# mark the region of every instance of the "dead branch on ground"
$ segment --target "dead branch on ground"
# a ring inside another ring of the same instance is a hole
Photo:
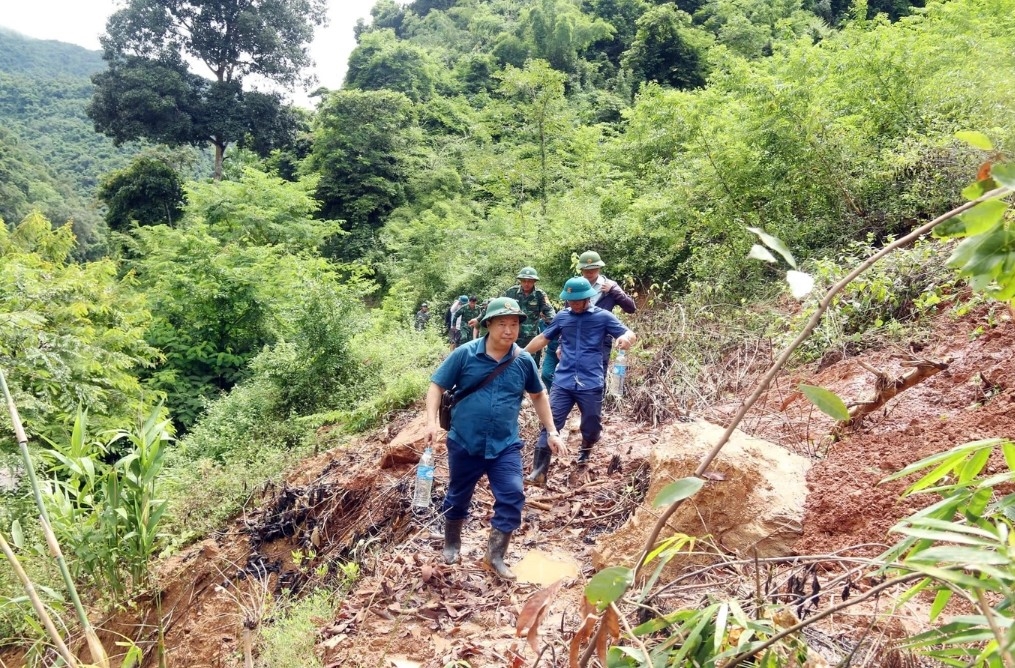
[[[873,399],[854,406],[849,410],[849,418],[838,423],[835,429],[836,433],[855,425],[865,416],[876,411],[896,396],[927,379],[948,368],[950,360],[939,362],[922,359],[910,362],[904,362],[902,366],[912,366],[913,368],[901,376],[892,378],[886,373],[861,362],[859,365],[876,376],[875,395]]]

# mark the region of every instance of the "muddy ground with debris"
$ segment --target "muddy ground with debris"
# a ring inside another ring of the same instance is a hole
[[[512,542],[507,559],[538,582],[499,583],[481,565],[492,501],[482,484],[475,497],[473,514],[463,532],[463,562],[450,568],[440,561],[440,523],[435,511],[415,512],[409,507],[420,429],[419,414],[407,413],[372,436],[304,462],[283,487],[262,490],[259,507],[162,567],[169,666],[206,667],[240,666],[251,628],[272,614],[264,595],[283,587],[304,592],[322,582],[335,585],[344,562],[358,561],[362,572],[333,619],[320,619],[316,653],[325,666],[533,666],[537,656],[515,632],[524,603],[544,586],[565,575],[563,587],[548,604],[539,628],[540,666],[566,666],[569,642],[581,624],[581,587],[592,574],[591,553],[599,537],[616,530],[643,500],[648,485],[646,460],[659,428],[627,421],[623,404],[612,407],[605,419],[604,439],[587,468],[577,468],[568,457],[552,469],[548,489],[531,491],[522,526]],[[885,550],[893,523],[931,499],[899,502],[900,484],[879,484],[884,477],[929,454],[975,439],[1015,435],[1015,366],[1012,349],[1015,327],[1007,310],[988,327],[983,310],[957,321],[942,315],[929,342],[915,348],[883,348],[843,359],[832,357],[783,375],[743,423],[742,430],[812,458],[802,536],[795,547],[798,555],[822,555],[819,559],[766,568],[763,579],[750,565],[731,561],[682,579],[668,588],[665,606],[698,605],[708,593],[737,596],[748,603],[762,586],[769,601],[799,581],[821,580],[826,592],[871,587],[862,560]],[[852,665],[880,665],[877,653],[889,640],[920,628],[919,612],[886,613],[889,600],[864,603],[809,629],[808,641],[832,662],[859,648]],[[889,380],[902,375],[918,360],[947,361],[949,367],[909,389],[832,442],[832,423],[793,389],[802,382],[834,390],[849,404],[870,399],[879,371]],[[144,638],[149,650],[156,640],[151,617],[139,620],[123,613],[98,622],[110,641],[116,634]],[[743,397],[732,395],[725,401],[694,413],[717,424],[727,424]],[[439,450],[433,508],[441,499],[448,470]],[[532,439],[536,426],[530,409],[524,431]],[[581,436],[571,431],[569,443],[573,453]],[[534,567],[519,566],[524,556]],[[630,371],[637,385],[637,366]]]

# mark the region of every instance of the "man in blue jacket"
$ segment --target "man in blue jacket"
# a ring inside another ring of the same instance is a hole
[[[535,337],[524,350],[530,353],[541,350],[552,340],[561,339],[562,353],[549,396],[555,432],[563,427],[572,408],[577,404],[581,415],[580,430],[583,438],[576,463],[587,464],[593,446],[601,436],[601,418],[605,379],[602,352],[605,339],[613,336],[619,349],[628,350],[637,337],[610,312],[592,305],[591,300],[599,293],[583,276],[567,280],[560,297],[567,305],[543,332]],[[533,468],[526,481],[538,486],[544,486],[551,461],[551,453],[545,428],[540,434],[534,453]]]
[[[445,527],[444,560],[449,564],[458,562],[461,545],[461,529],[467,518],[475,485],[486,474],[494,502],[488,548],[484,562],[499,577],[512,581],[516,578],[503,561],[511,534],[520,526],[524,500],[521,453],[523,445],[519,435],[518,418],[524,392],[528,394],[543,427],[543,444],[558,452],[563,446],[553,423],[549,403],[533,358],[515,344],[526,315],[516,300],[502,297],[491,301],[482,322],[488,333],[455,349],[433,374],[426,399],[426,444],[432,444],[436,438],[438,409],[443,389],[458,388],[458,392],[475,389],[452,408],[451,428],[446,439],[450,477],[444,505]],[[480,387],[502,364],[503,369],[487,383]]]

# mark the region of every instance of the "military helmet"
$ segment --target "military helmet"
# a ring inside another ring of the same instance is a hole
[[[563,290],[560,295],[560,299],[564,301],[580,301],[594,297],[597,293],[588,280],[583,277],[573,277],[565,282]]]
[[[459,296],[458,301],[461,304],[466,304],[468,301],[468,296],[466,295],[463,295]]]
[[[485,325],[493,318],[508,315],[515,315],[520,317],[519,323],[525,321],[527,316],[520,308],[517,301],[511,298],[505,297],[499,297],[491,300],[488,307],[485,315],[482,320],[481,324]]]
[[[533,267],[527,266],[519,270],[518,274],[516,278],[519,279],[529,279],[538,281],[540,279],[536,271]]]
[[[427,307],[428,309],[428,302],[422,302],[421,307]]]
[[[600,255],[596,251],[589,250],[580,255],[578,263],[578,269],[581,270],[592,268],[600,268],[605,266],[605,264],[601,259]]]

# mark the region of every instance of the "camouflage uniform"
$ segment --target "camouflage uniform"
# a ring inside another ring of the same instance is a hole
[[[521,328],[517,342],[519,346],[524,348],[539,332],[539,323],[541,319],[547,323],[555,317],[555,311],[544,291],[536,287],[527,295],[523,294],[521,286],[516,284],[504,292],[504,296],[515,299],[518,303],[520,308],[526,313],[527,317],[521,324]]]
[[[473,328],[467,324],[473,319],[478,319],[484,310],[478,305],[467,304],[458,310],[455,316],[456,319],[461,318],[460,323],[460,336],[459,345],[463,344],[473,339]]]

